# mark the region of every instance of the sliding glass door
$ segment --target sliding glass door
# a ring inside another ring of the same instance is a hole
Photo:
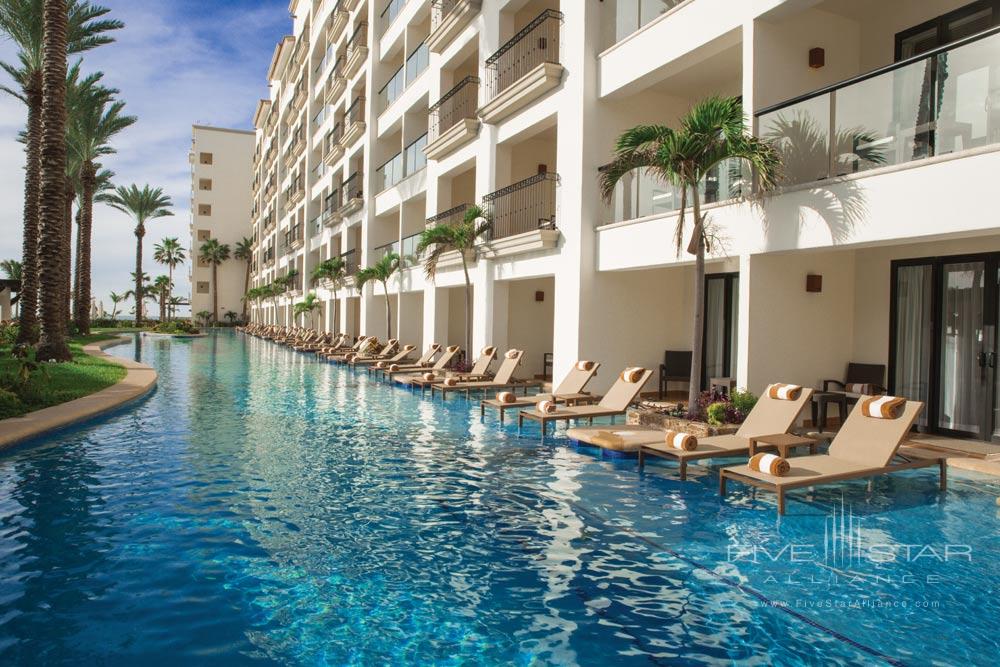
[[[710,378],[736,377],[736,347],[738,336],[739,273],[734,273],[706,275],[704,345],[702,386],[707,387]]]
[[[1000,409],[997,405],[996,340],[997,315],[1000,310],[1000,293],[998,275],[1000,259],[996,254],[964,257],[932,258],[893,263],[891,365],[892,393],[925,402],[926,408],[918,424],[934,432],[988,439],[1000,435]]]

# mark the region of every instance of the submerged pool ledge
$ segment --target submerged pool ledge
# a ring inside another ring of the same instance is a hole
[[[0,452],[21,442],[70,425],[101,415],[147,394],[156,386],[158,375],[154,368],[132,360],[107,354],[103,349],[130,340],[126,335],[111,340],[101,341],[84,346],[82,351],[91,356],[109,359],[126,369],[126,376],[114,385],[89,395],[60,404],[32,412],[25,415],[0,421]]]

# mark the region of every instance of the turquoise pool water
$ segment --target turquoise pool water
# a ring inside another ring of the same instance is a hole
[[[954,473],[947,494],[938,494],[934,473],[920,472],[824,489],[811,497],[793,495],[785,518],[777,520],[772,497],[735,486],[726,502],[718,499],[716,477],[700,467],[682,484],[669,464],[652,464],[640,475],[633,459],[604,459],[557,436],[540,442],[538,427],[501,426],[465,400],[433,401],[260,340],[228,333],[186,342],[147,339],[111,350],[153,364],[161,374],[157,392],[128,410],[23,447],[0,458],[0,664],[583,664],[995,664],[999,633],[1000,484],[988,478]]]

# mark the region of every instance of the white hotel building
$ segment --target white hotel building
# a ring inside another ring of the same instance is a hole
[[[995,333],[1000,315],[1000,218],[989,203],[1000,162],[1000,0],[492,0],[295,0],[293,34],[278,44],[269,73],[272,95],[258,107],[254,187],[255,285],[265,284],[294,267],[302,277],[297,291],[253,306],[255,321],[290,323],[292,304],[311,288],[324,300],[324,329],[386,336],[382,288],[330,290],[307,279],[316,263],[339,254],[353,267],[371,264],[390,248],[409,257],[424,226],[460,219],[465,205],[484,204],[495,224],[474,267],[474,344],[526,349],[528,374],[542,373],[544,354],[551,353],[557,378],[579,357],[603,361],[598,391],[627,363],[657,367],[666,350],[691,350],[692,261],[674,250],[676,193],[639,173],[610,207],[600,200],[597,176],[621,130],[642,123],[673,124],[694,102],[714,94],[742,96],[752,131],[777,141],[784,159],[786,185],[755,205],[733,195],[752,186],[726,169],[705,188],[715,238],[708,266],[707,376],[727,376],[757,392],[773,380],[816,386],[825,378],[843,379],[848,362],[884,364],[889,390],[929,402],[923,421],[929,429],[990,439],[999,428]],[[419,346],[463,342],[463,278],[457,255],[430,282],[415,261],[391,282],[394,336]]]

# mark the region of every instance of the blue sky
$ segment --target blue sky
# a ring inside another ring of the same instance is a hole
[[[106,85],[120,89],[128,112],[139,117],[138,123],[124,133],[116,143],[118,154],[107,161],[120,183],[147,183],[162,187],[174,199],[174,216],[150,223],[144,242],[144,270],[154,277],[166,271],[151,260],[153,244],[166,236],[177,236],[186,247],[190,241],[190,167],[188,161],[192,123],[249,129],[257,100],[268,95],[265,75],[276,42],[291,29],[287,0],[103,0],[114,16],[125,22],[126,28],[116,34],[117,42],[84,55],[84,68],[105,72]],[[24,154],[15,140],[25,121],[24,106],[6,94],[0,101],[0,222],[0,258],[21,258],[22,199]],[[110,309],[109,292],[126,290],[134,263],[134,238],[128,217],[101,205],[95,211],[93,264],[94,294]],[[188,295],[187,268],[175,277],[177,293]],[[0,42],[0,59],[12,63],[15,52],[9,41]]]

